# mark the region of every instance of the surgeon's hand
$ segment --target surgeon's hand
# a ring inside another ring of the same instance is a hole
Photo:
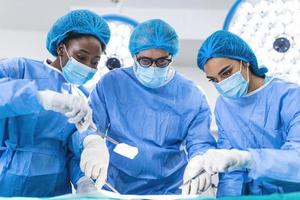
[[[77,182],[77,188],[76,193],[94,193],[98,191],[95,185],[94,181],[89,178],[85,176],[81,177]]]
[[[65,115],[70,123],[74,123],[79,131],[81,132],[87,129],[92,122],[92,111],[88,104],[83,97],[79,96],[75,96],[70,94],[64,94],[49,90],[44,90],[46,91],[39,91],[37,97],[38,100],[45,110],[51,110],[57,112],[59,112]]]
[[[204,169],[211,174],[221,172],[228,172],[241,169],[241,168],[248,167],[250,166],[252,161],[251,154],[247,151],[243,151],[235,149],[228,150],[226,149],[209,149],[203,156],[205,161],[203,164]]]
[[[202,155],[196,155],[188,163],[184,173],[183,179],[183,183],[184,183],[188,182],[182,186],[182,194],[184,195],[193,194],[197,194],[205,191],[210,187],[211,183],[211,174],[208,173],[204,171],[203,165],[204,161]],[[201,174],[198,176],[196,175]]]
[[[81,155],[80,167],[83,172],[84,172],[86,176],[95,180],[96,180],[96,187],[98,188],[102,188],[106,181],[109,162],[109,154],[108,150],[106,146],[105,140],[98,135],[90,135],[85,138],[83,143],[84,147],[83,151]]]

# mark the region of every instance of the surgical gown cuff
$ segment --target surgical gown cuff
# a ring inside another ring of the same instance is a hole
[[[197,150],[191,151],[188,153],[188,156],[189,160],[198,155],[204,155],[202,154],[206,153],[207,150],[211,149],[215,149],[215,147],[211,146],[213,147],[208,147],[204,149],[202,148]]]
[[[249,171],[249,177],[254,178],[252,179],[256,179],[260,177],[261,176],[261,172],[262,168],[261,170],[262,165],[261,165],[259,170],[257,170],[257,162],[263,162],[263,160],[265,159],[261,158],[261,154],[259,149],[248,149],[249,152],[251,156],[251,161],[247,167],[247,168]]]
[[[32,111],[30,112],[38,113],[42,108],[42,107],[39,102],[37,96],[38,92],[38,88],[34,81],[31,81],[27,84],[26,85],[25,89],[20,95],[20,97],[23,97],[23,101],[19,101],[19,103],[18,108],[26,110],[30,109]]]
[[[94,131],[90,129],[89,129],[85,131],[81,133],[80,134],[77,130],[72,136],[72,141],[71,145],[72,143],[71,149],[74,154],[78,157],[80,157],[81,153],[83,149],[83,142],[86,137],[90,135],[96,135],[98,134]]]
[[[200,155],[202,155],[206,152],[200,151],[196,151],[198,152],[194,152],[190,154],[189,153],[188,159],[190,160],[194,157]]]

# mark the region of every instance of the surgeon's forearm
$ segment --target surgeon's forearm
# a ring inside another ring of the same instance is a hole
[[[41,107],[36,97],[37,91],[37,87],[33,81],[29,80],[15,80],[8,78],[0,78],[0,114],[1,112],[0,118],[15,117],[13,116],[24,115],[33,113],[37,113],[40,111]]]
[[[295,150],[291,150],[269,149],[250,149],[249,151],[253,160],[252,165],[248,168],[250,168],[250,172],[249,176],[255,179],[260,178],[267,178],[284,181],[300,183],[300,153]]]

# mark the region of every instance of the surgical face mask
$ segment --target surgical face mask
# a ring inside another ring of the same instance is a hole
[[[240,65],[240,70],[221,82],[217,83],[214,84],[216,88],[221,95],[225,97],[237,99],[235,98],[239,98],[247,94],[249,83],[249,72],[247,67],[247,72],[248,80],[244,80],[246,79],[242,76],[241,71],[242,61]]]
[[[169,66],[167,67],[162,68],[156,67],[150,67],[144,68],[146,67],[141,67],[137,62],[136,64],[135,73],[137,78],[141,83],[147,87],[152,88],[157,88],[162,86],[169,81],[168,77],[168,73],[170,68]]]
[[[75,59],[72,57],[70,57],[65,46],[64,47],[66,52],[69,59],[67,63],[66,63],[64,67],[62,67],[61,56],[60,59],[60,63],[62,70],[64,78],[70,83],[74,84],[79,86],[84,84],[91,79],[92,79],[97,70],[89,67],[79,62]]]

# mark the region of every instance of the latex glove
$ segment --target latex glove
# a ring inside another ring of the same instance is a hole
[[[98,135],[88,135],[84,140],[83,144],[84,148],[82,153],[81,155],[80,166],[81,170],[85,173],[85,177],[86,176],[95,180],[96,180],[96,187],[98,188],[102,188],[106,181],[109,162],[109,153],[104,139]]]
[[[230,150],[224,149],[209,149],[204,155],[204,159],[205,161],[203,165],[204,169],[211,174],[221,172],[228,172],[241,169],[241,168],[248,167],[251,165],[252,160],[251,155],[248,151],[244,151],[235,149]]]
[[[195,178],[194,177],[201,172],[204,171],[203,165],[204,161],[202,155],[197,155],[192,158],[188,163],[186,168],[184,172],[183,181],[183,183],[189,181],[188,183],[182,186],[182,193],[183,195],[194,194],[200,193],[205,191],[210,187],[211,183],[211,174],[204,172],[200,175]]]
[[[89,178],[85,176],[81,177],[77,182],[77,188],[76,193],[93,193],[98,191],[95,185],[94,181]]]
[[[49,90],[44,90],[46,91],[39,91],[37,97],[38,100],[45,110],[49,110],[62,113],[63,114],[67,117],[68,117],[68,121],[75,124],[78,130],[81,132],[87,129],[92,122],[92,111],[88,104],[83,97],[79,96],[75,96],[70,94],[64,94]]]

